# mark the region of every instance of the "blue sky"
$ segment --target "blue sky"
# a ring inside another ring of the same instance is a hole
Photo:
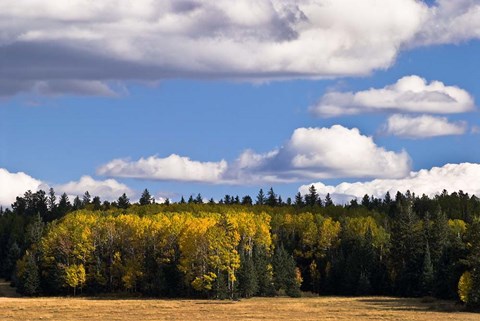
[[[332,193],[339,202],[368,193],[381,197],[386,191],[413,189],[431,195],[445,188],[451,191],[459,189],[478,194],[480,177],[479,118],[476,98],[480,96],[480,28],[480,1],[459,1],[454,4],[443,1],[423,3],[410,0],[385,1],[380,6],[373,1],[306,2],[274,1],[239,1],[235,8],[226,2],[196,1],[164,2],[164,7],[152,8],[148,0],[110,13],[117,1],[108,1],[102,6],[91,8],[88,1],[79,0],[70,6],[51,1],[24,1],[3,10],[7,30],[0,39],[0,205],[8,205],[16,195],[26,190],[52,187],[73,196],[88,190],[104,199],[115,199],[124,191],[135,201],[145,187],[160,199],[167,197],[175,199],[200,192],[205,197],[222,198],[225,194],[256,195],[258,189],[272,187],[285,198],[314,183],[322,194]],[[147,36],[144,30],[157,31]]]

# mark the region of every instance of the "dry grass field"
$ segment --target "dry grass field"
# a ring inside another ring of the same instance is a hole
[[[480,315],[462,312],[455,312],[455,307],[452,303],[436,301],[426,302],[419,299],[403,299],[382,297],[341,298],[335,297],[303,298],[299,299],[281,298],[255,298],[237,302],[225,301],[183,300],[131,300],[72,298],[7,298],[0,298],[0,320],[4,321],[11,320],[17,321],[42,320],[64,320],[71,321],[82,320],[95,321],[118,320],[207,320],[211,321],[220,320],[341,320],[393,320],[438,321],[442,320],[459,321],[480,320]]]
[[[418,299],[408,299],[385,297],[361,297],[357,298],[329,297],[313,297],[296,299],[286,298],[256,298],[237,301],[174,300],[133,299],[83,298],[19,298],[6,282],[0,279],[0,321],[56,320],[69,321],[85,320],[92,321],[115,321],[166,320],[206,320],[210,321],[243,320],[352,320],[359,321],[368,320],[457,321],[480,321],[480,314],[461,312],[461,308],[451,302],[445,301]]]

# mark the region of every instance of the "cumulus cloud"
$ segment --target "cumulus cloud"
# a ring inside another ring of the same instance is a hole
[[[453,1],[445,0],[437,0],[434,6],[429,9],[424,25],[412,42],[413,45],[424,45],[441,44],[458,43],[463,41],[467,41],[471,39],[480,39],[480,3],[476,0],[457,0]]]
[[[83,176],[77,181],[71,181],[64,184],[54,185],[56,193],[66,193],[66,194],[74,197],[78,195],[78,196],[82,196],[87,190],[91,196],[98,196],[105,200],[110,200],[110,201],[118,199],[119,196],[125,193],[130,197],[136,193],[134,191],[124,184],[120,183],[113,179],[100,180],[96,180],[89,176]]]
[[[41,188],[43,184],[41,181],[34,178],[22,172],[12,173],[7,170],[3,168],[0,168],[0,206],[9,207],[15,200],[17,196],[22,196],[27,190],[36,191]]]
[[[446,117],[438,117],[426,115],[415,117],[404,115],[396,114],[389,117],[385,126],[386,133],[397,136],[414,139],[419,138],[424,138],[440,136],[455,135],[462,135],[467,131],[468,127],[466,121],[453,122],[449,122]]]
[[[451,192],[461,190],[470,194],[480,195],[480,186],[478,182],[480,179],[480,164],[472,163],[462,163],[458,164],[447,164],[441,167],[434,167],[429,170],[425,169],[415,172],[411,172],[407,177],[399,179],[377,179],[365,182],[348,183],[344,183],[334,186],[325,185],[321,182],[313,183],[320,195],[325,196],[328,192],[337,203],[344,203],[355,198],[360,198],[367,194],[382,199],[388,191],[393,197],[399,191],[404,194],[408,189],[418,195],[426,194],[431,197],[439,193],[445,189]],[[308,184],[300,187],[299,192],[303,194],[308,193],[308,188],[313,184]]]
[[[192,78],[255,79],[313,78],[368,74],[374,70],[388,68],[394,61],[400,48],[415,37],[428,15],[428,7],[418,0],[365,0],[361,1],[341,0],[259,0],[218,1],[202,0],[167,0],[159,2],[147,0],[128,1],[112,0],[101,1],[77,0],[66,3],[54,0],[18,0],[0,3],[0,59],[3,63],[0,72],[0,79],[10,79],[13,86],[9,84],[1,92],[12,94],[25,88],[32,88],[32,83],[58,81],[156,80],[181,77]],[[109,92],[104,87],[99,93]]]
[[[140,178],[162,180],[193,181],[204,182],[214,182],[218,181],[226,170],[228,166],[226,161],[212,162],[206,162],[192,161],[187,157],[183,157],[173,154],[165,158],[160,158],[156,156],[152,156],[147,158],[143,158],[133,162],[121,159],[116,159],[100,167],[97,171],[98,174],[103,175],[121,177]]]
[[[154,156],[134,161],[116,159],[100,167],[97,174],[115,177],[127,177],[143,179],[204,182],[209,183],[234,184],[251,184],[263,182],[291,182],[308,179],[316,179],[338,177],[403,177],[410,171],[410,156],[404,151],[398,152],[388,151],[376,145],[372,138],[361,134],[357,128],[349,129],[339,125],[335,125],[330,128],[297,128],[283,147],[261,154],[248,150],[243,153],[234,161],[229,164],[224,160],[217,162],[203,162],[193,161],[186,157],[182,157],[173,154],[165,158]]]
[[[334,91],[325,94],[316,105],[310,107],[310,111],[314,114],[320,117],[330,117],[342,115],[351,115],[366,112],[399,112],[434,113],[446,114],[466,112],[474,109],[474,101],[471,95],[467,91],[455,86],[448,86],[439,81],[433,81],[429,83],[423,78],[415,75],[403,77],[393,84],[382,88],[372,88],[368,90],[355,92],[338,92]]]

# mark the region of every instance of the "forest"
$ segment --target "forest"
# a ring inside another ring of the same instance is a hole
[[[179,201],[156,204],[148,191],[144,191],[138,203],[131,204],[125,193],[115,202],[102,201],[86,192],[71,203],[66,193],[57,198],[54,190],[33,192],[28,191],[7,209],[0,209],[0,276],[12,282],[20,293],[27,296],[52,295],[109,295],[114,294],[150,297],[231,299],[283,295],[298,297],[305,293],[313,295],[386,295],[408,297],[428,296],[461,301],[473,310],[480,307],[480,199],[461,191],[449,193],[445,190],[434,197],[418,196],[409,191],[392,196],[388,193],[381,199],[366,195],[360,201],[354,200],[344,205],[333,204],[330,194],[320,198],[313,185],[306,195],[297,195],[284,201],[271,188],[265,193],[261,189],[256,198],[227,195],[221,200],[205,202],[200,194]]]

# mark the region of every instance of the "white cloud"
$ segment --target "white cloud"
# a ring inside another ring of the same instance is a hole
[[[389,117],[386,124],[385,129],[388,134],[412,139],[451,135],[463,135],[468,129],[467,123],[463,121],[452,123],[445,117],[438,117],[426,115],[415,117],[404,115],[396,114]]]
[[[343,203],[354,198],[360,198],[367,194],[382,199],[388,191],[393,197],[399,190],[402,194],[409,190],[417,195],[425,194],[431,197],[439,193],[445,189],[451,192],[461,190],[467,193],[480,195],[480,186],[478,183],[480,180],[480,164],[470,163],[463,163],[459,164],[447,164],[441,167],[434,167],[429,170],[424,169],[417,172],[411,172],[407,177],[399,179],[377,179],[365,182],[348,183],[344,183],[334,186],[327,186],[322,183],[313,183],[319,194],[323,196],[330,192],[336,202]],[[299,191],[303,194],[308,193],[308,189],[312,184],[300,186]]]
[[[102,166],[97,170],[98,174],[110,176],[138,178],[162,180],[195,181],[202,182],[215,182],[219,180],[221,176],[227,169],[227,163],[223,160],[219,162],[205,162],[193,161],[188,158],[173,154],[165,158],[160,158],[156,156],[152,156],[147,158],[142,158],[135,162],[131,162],[121,159],[116,159]]]
[[[276,149],[264,154],[259,154],[248,149],[229,165],[226,161],[214,162],[203,162],[193,161],[188,158],[174,155],[164,158],[154,156],[136,161],[128,161],[116,159],[100,167],[97,174],[115,177],[127,177],[145,179],[183,181],[229,184],[253,184],[263,182],[291,182],[309,179],[319,179],[337,177],[404,177],[410,170],[410,157],[405,151],[398,152],[388,151],[376,145],[372,138],[361,134],[357,128],[349,129],[339,125],[335,125],[330,128],[299,128],[295,130],[291,137],[282,148]]]
[[[471,39],[480,39],[480,3],[476,0],[437,0],[435,5],[429,11],[423,27],[420,29],[418,34],[413,41],[413,45],[422,45],[443,44],[458,43],[463,41],[467,41]]]
[[[394,61],[401,47],[413,38],[427,17],[428,8],[423,2],[412,0],[364,0],[360,1],[342,0],[238,0],[234,2],[227,0],[168,0],[162,1],[140,0],[134,1],[106,0],[102,1],[78,0],[65,2],[53,0],[0,1],[0,56],[4,63],[0,72],[0,79],[12,79],[18,88],[28,87],[27,83],[34,81],[69,80],[101,81],[108,80],[154,80],[176,77],[200,77],[255,80],[270,79],[331,77],[349,75],[365,75],[377,69],[388,68]]]
[[[321,117],[330,117],[342,115],[351,115],[366,112],[398,112],[436,113],[445,114],[466,112],[474,109],[474,101],[471,95],[467,91],[455,86],[448,86],[439,81],[433,81],[429,83],[423,78],[415,75],[403,77],[393,84],[380,89],[372,88],[368,90],[356,92],[330,92],[325,94],[316,105],[310,107],[310,111],[314,114]]]
[[[15,200],[17,196],[22,196],[28,189],[34,192],[41,188],[43,184],[41,181],[34,178],[22,172],[12,173],[7,170],[3,168],[0,168],[0,206],[9,207]]]
[[[136,193],[124,184],[120,183],[113,179],[100,180],[96,180],[89,176],[83,176],[77,181],[73,181],[63,184],[54,185],[55,191],[60,194],[65,193],[72,197],[79,196],[81,197],[87,190],[91,196],[99,196],[103,200],[115,200],[125,192],[130,198]]]

